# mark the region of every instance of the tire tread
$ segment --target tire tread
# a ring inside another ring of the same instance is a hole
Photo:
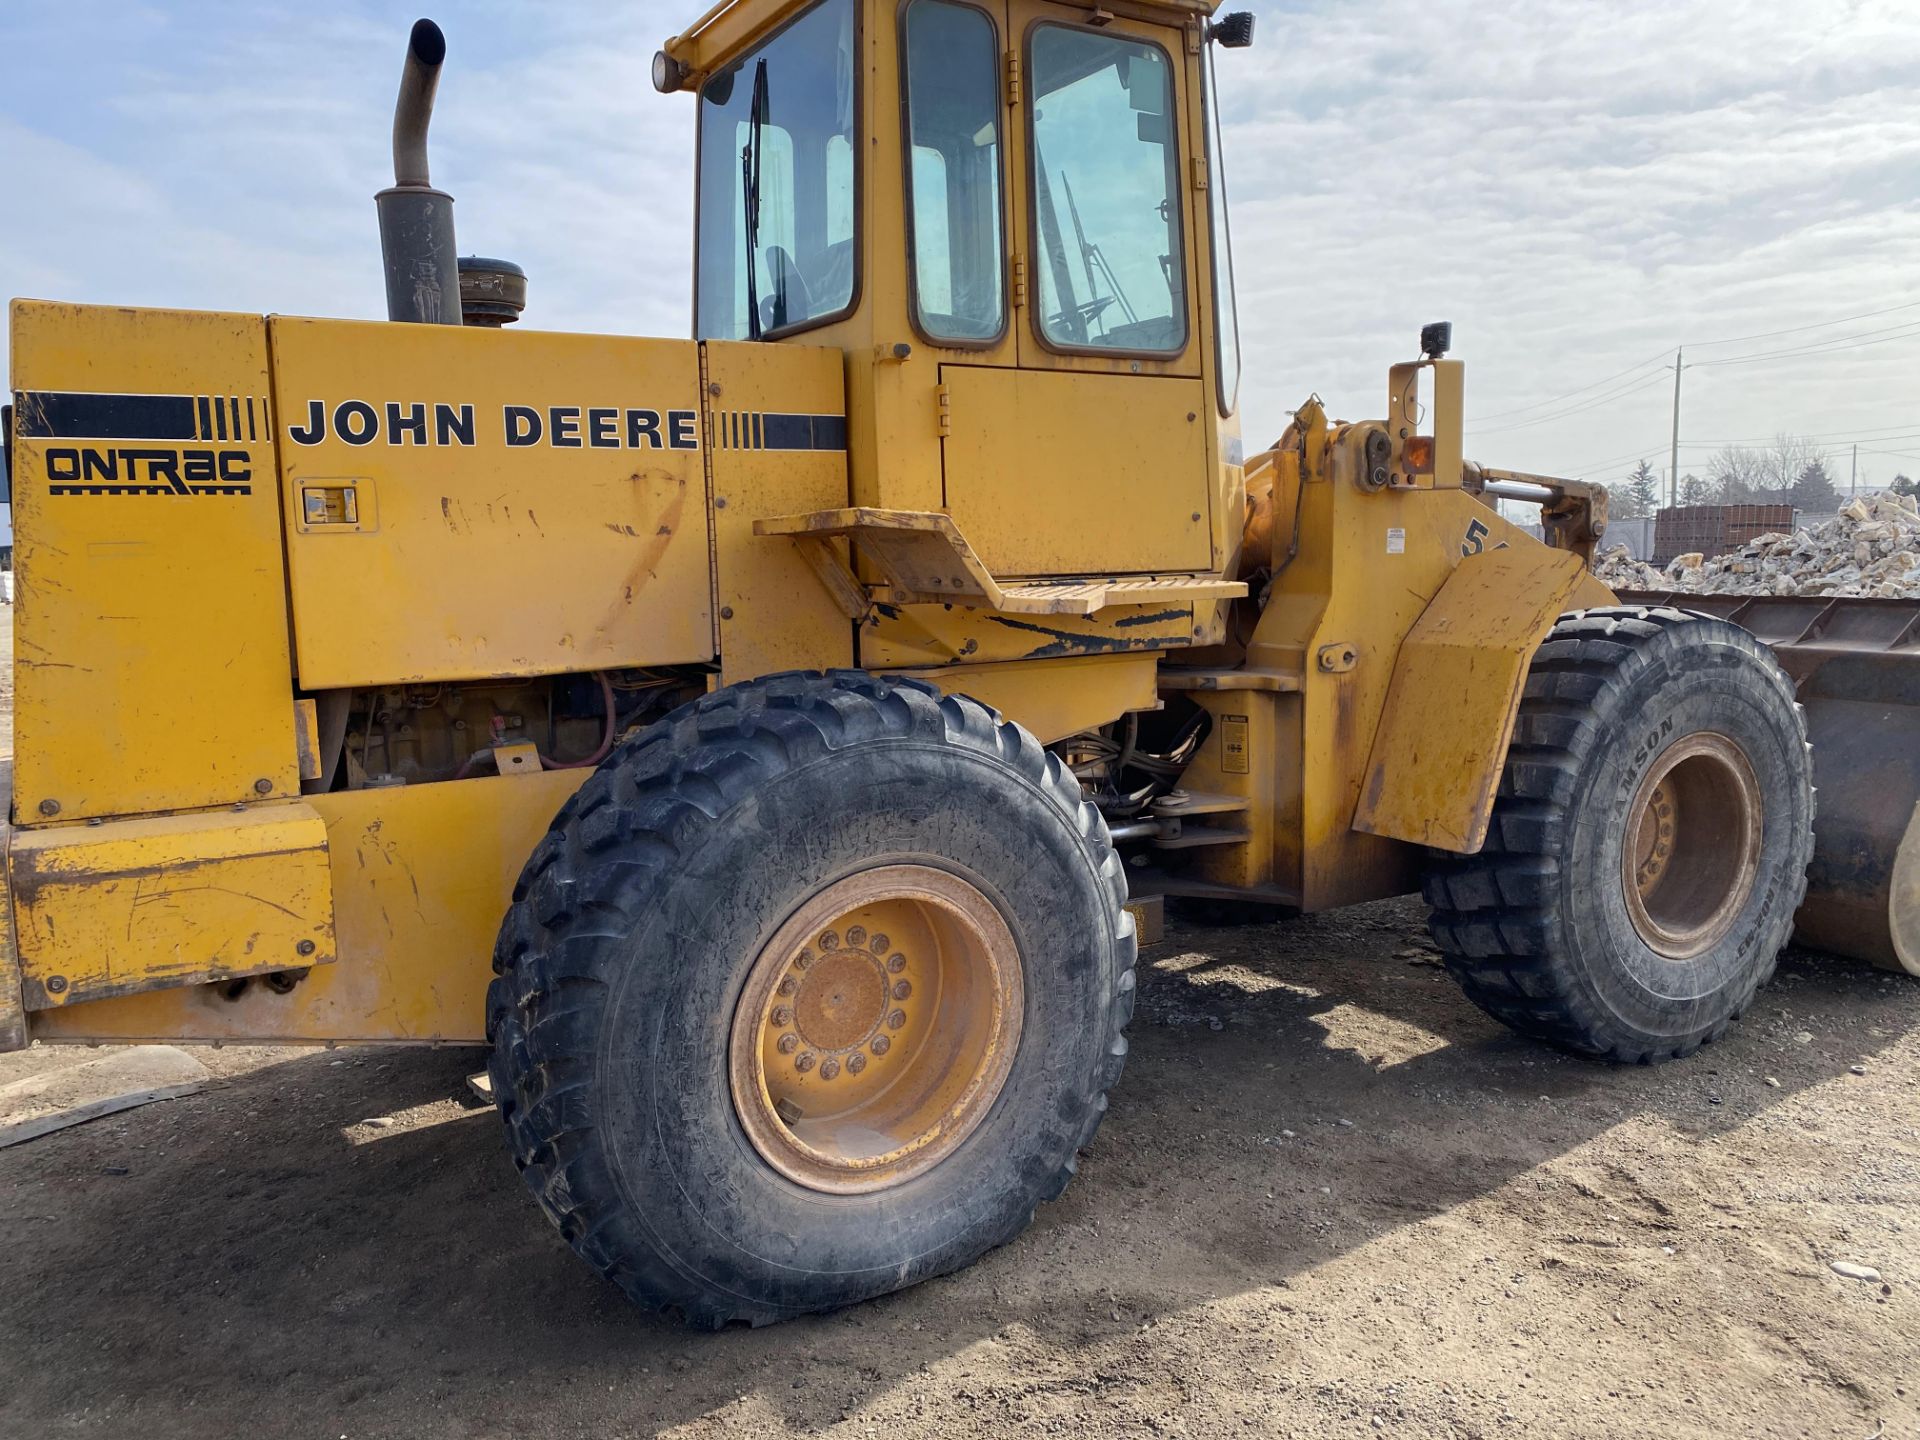
[[[1538,649],[1525,683],[1514,734],[1483,849],[1473,856],[1437,855],[1423,881],[1423,897],[1430,908],[1429,929],[1450,974],[1474,1003],[1512,1029],[1584,1055],[1620,1063],[1648,1064],[1684,1056],[1721,1037],[1773,974],[1773,957],[1751,971],[1729,1014],[1658,1045],[1624,1039],[1574,985],[1553,905],[1566,844],[1572,833],[1570,802],[1584,764],[1603,737],[1596,717],[1657,642],[1678,628],[1713,619],[1673,607],[1620,605],[1564,614]],[[1805,745],[1807,725],[1790,681],[1764,646],[1748,635],[1747,642],[1783,687]],[[1805,897],[1805,865],[1797,872],[1789,915]]]
[[[560,811],[527,860],[496,943],[486,1005],[490,1077],[513,1161],[539,1206],[577,1253],[643,1307],[679,1311],[693,1325],[764,1324],[802,1311],[765,1305],[703,1281],[662,1249],[613,1244],[622,1195],[600,1149],[593,1102],[595,1020],[609,993],[608,946],[591,943],[630,925],[679,858],[698,847],[704,828],[765,782],[807,757],[881,739],[914,738],[969,749],[1014,769],[1075,828],[1111,899],[1115,943],[1104,1025],[1109,1040],[1080,1100],[1081,1125],[1063,1164],[1036,1187],[1045,1199],[1057,1195],[1074,1173],[1074,1153],[1090,1144],[1106,1110],[1105,1091],[1120,1080],[1136,989],[1136,937],[1126,900],[1126,878],[1098,810],[1084,803],[1078,782],[1031,734],[972,699],[948,695],[923,682],[842,670],[777,674],[710,693],[621,744]],[[1025,1227],[1022,1219],[990,1242],[1002,1245]]]

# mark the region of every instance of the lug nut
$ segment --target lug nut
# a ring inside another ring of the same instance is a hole
[[[814,1067],[816,1058],[812,1052],[802,1052],[794,1059],[794,1068],[801,1073],[806,1073]]]
[[[863,1071],[867,1063],[867,1058],[863,1053],[855,1052],[847,1057],[846,1068],[850,1074],[858,1074]]]
[[[835,931],[829,930],[822,933],[817,941],[822,951],[830,951],[838,948],[841,939]]]
[[[778,1051],[784,1055],[792,1055],[799,1047],[800,1041],[798,1036],[792,1033],[780,1035],[777,1045]]]
[[[896,953],[889,957],[886,963],[886,967],[889,972],[897,974],[903,971],[906,967],[907,961],[904,954]]]
[[[849,928],[846,934],[846,944],[857,949],[866,943],[867,933],[863,927],[856,925]]]
[[[891,1038],[883,1034],[874,1037],[870,1044],[870,1048],[876,1057],[885,1055],[891,1047]]]
[[[898,1030],[905,1025],[907,1018],[904,1010],[894,1009],[887,1018],[887,1024],[891,1029]]]
[[[789,997],[797,991],[797,981],[790,975],[782,978],[777,988],[779,995]]]
[[[793,1009],[787,1005],[776,1006],[772,1013],[772,1021],[776,1026],[783,1027],[791,1024],[793,1019]]]
[[[892,989],[893,999],[903,1001],[910,997],[912,990],[910,982],[903,978],[894,982]]]
[[[833,1058],[828,1058],[820,1065],[820,1077],[824,1080],[831,1080],[837,1077],[840,1071],[839,1061]]]
[[[869,947],[876,956],[884,954],[889,947],[889,937],[882,933],[876,933],[870,938]]]

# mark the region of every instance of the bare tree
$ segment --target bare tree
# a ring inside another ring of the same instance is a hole
[[[1826,467],[1827,453],[1809,439],[1781,431],[1767,447],[1727,447],[1718,452],[1709,464],[1709,477],[1717,502],[1727,504],[1758,503],[1788,503],[1788,493],[1810,469]]]

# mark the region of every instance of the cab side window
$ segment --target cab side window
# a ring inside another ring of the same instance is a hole
[[[1031,31],[1033,210],[1042,339],[1057,349],[1173,354],[1183,350],[1188,335],[1172,61],[1158,46],[1128,37],[1046,24]]]
[[[903,73],[908,127],[910,252],[914,311],[918,326],[931,340],[962,344],[990,344],[1005,331],[1005,279],[998,45],[994,24],[984,11],[954,0],[911,0],[902,15]]]

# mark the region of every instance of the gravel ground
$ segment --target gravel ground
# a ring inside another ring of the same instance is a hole
[[[494,1120],[465,1090],[476,1052],[195,1050],[218,1078],[210,1088],[0,1152],[0,1435],[255,1436],[1003,1435],[1908,1436],[1920,1430],[1920,983],[1797,951],[1734,1034],[1689,1063],[1619,1071],[1570,1059],[1512,1037],[1463,1002],[1425,945],[1419,906],[1402,901],[1239,931],[1178,927],[1146,957],[1130,1067],[1076,1182],[1024,1237],[962,1274],[825,1318],[706,1337],[634,1311],[564,1250],[512,1176]],[[88,1056],[44,1049],[0,1058],[0,1083]],[[1881,1284],[1836,1274],[1834,1260],[1874,1267]]]

